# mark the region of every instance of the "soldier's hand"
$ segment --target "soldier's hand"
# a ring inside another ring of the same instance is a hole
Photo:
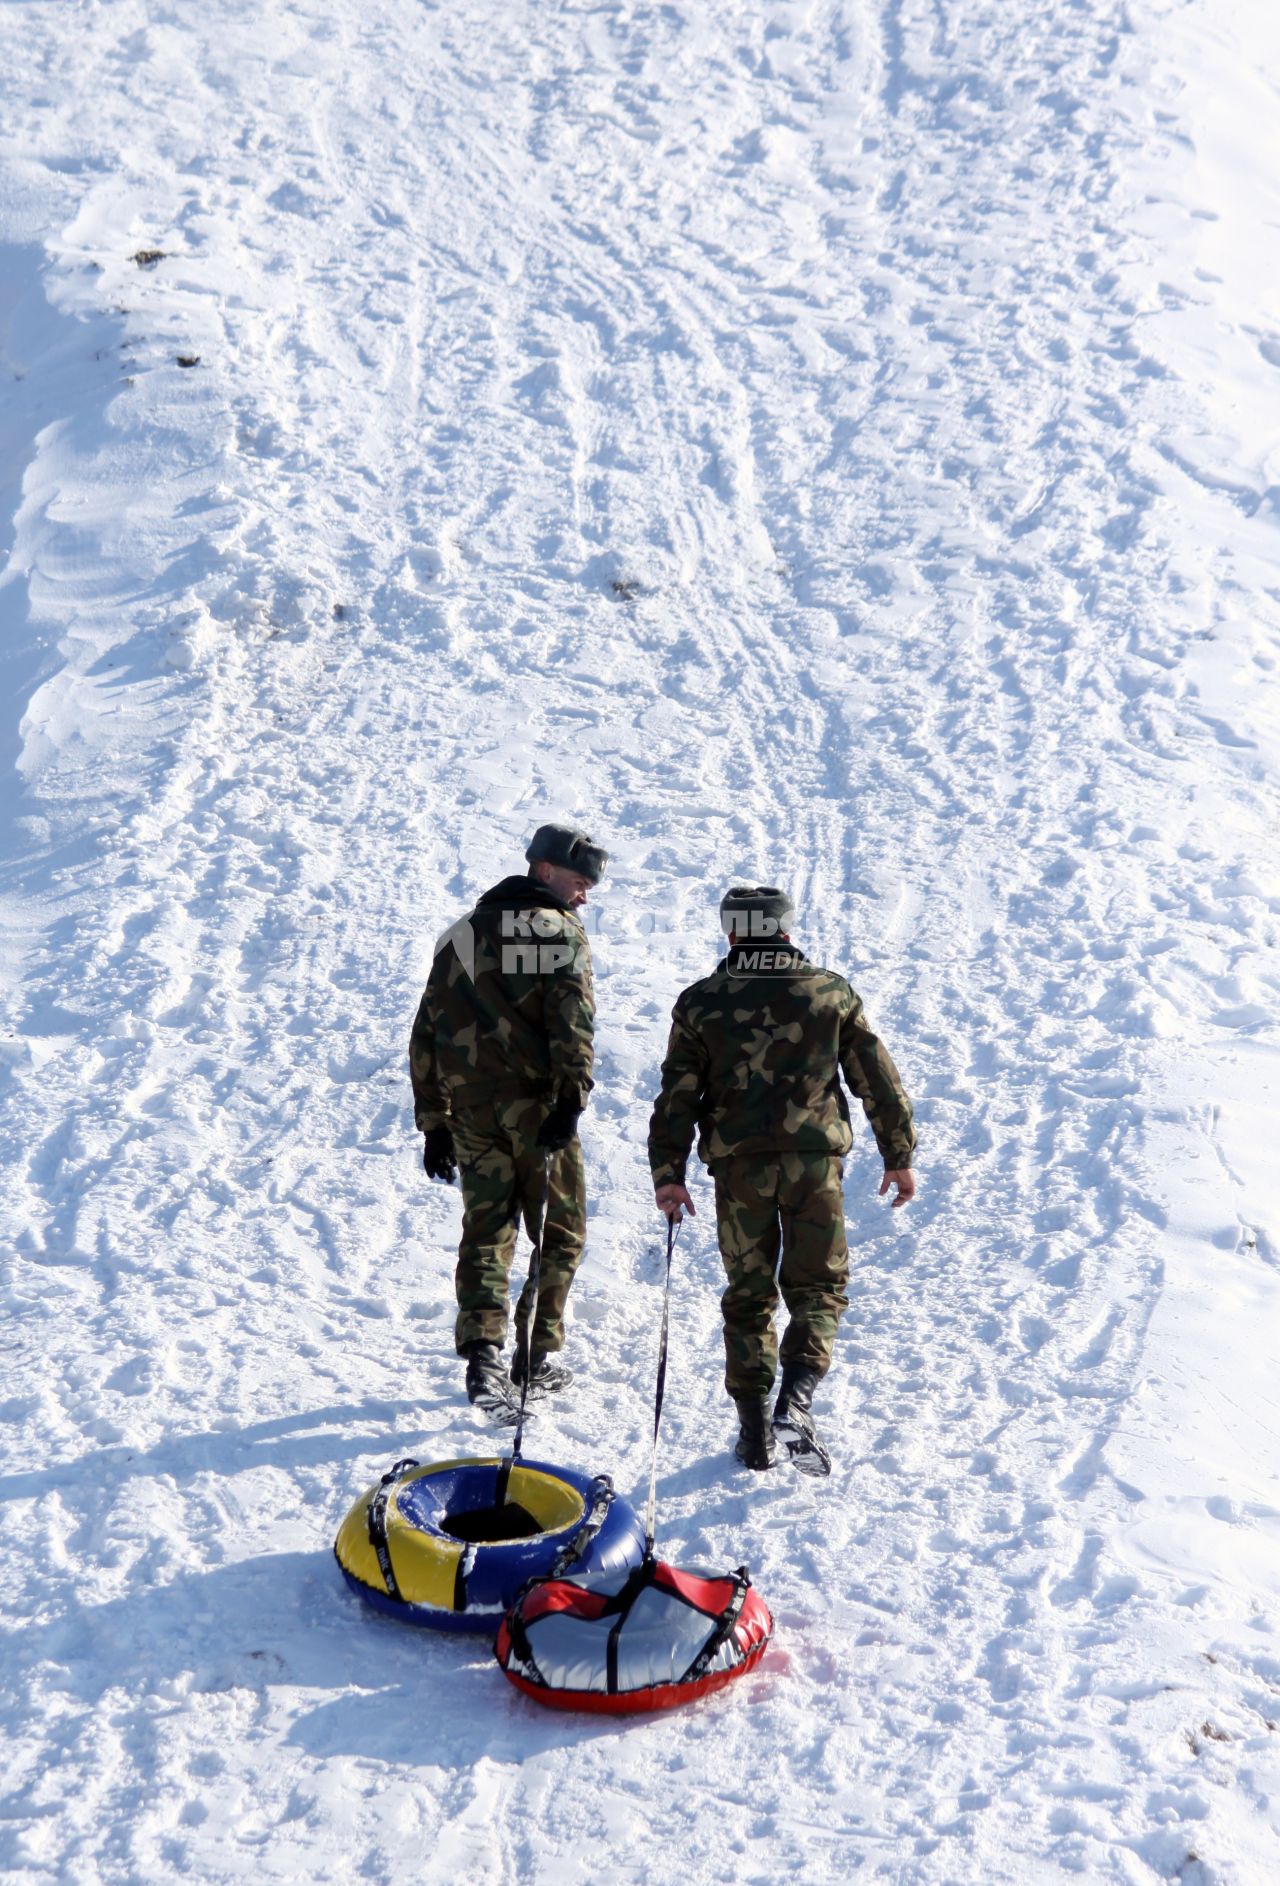
[[[659,1210],[669,1221],[679,1225],[683,1220],[683,1211],[687,1210],[690,1216],[696,1216],[696,1211],[689,1193],[683,1184],[668,1184],[655,1189],[655,1202]]]
[[[428,1177],[452,1185],[457,1173],[456,1158],[453,1139],[450,1129],[444,1125],[426,1131],[424,1138],[423,1167]]]
[[[558,1152],[567,1148],[575,1136],[582,1109],[575,1095],[561,1094],[539,1127],[535,1142],[538,1148],[550,1152]]]
[[[911,1201],[915,1197],[916,1187],[913,1172],[910,1168],[896,1169],[886,1168],[883,1176],[878,1195],[882,1197],[887,1193],[891,1185],[895,1185],[897,1189],[890,1208],[897,1209]]]

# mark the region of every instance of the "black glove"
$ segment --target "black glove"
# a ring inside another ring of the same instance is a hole
[[[563,1093],[556,1101],[540,1126],[536,1138],[537,1147],[548,1152],[558,1152],[568,1147],[575,1136],[579,1119],[583,1110],[578,1098],[573,1094]]]
[[[453,1138],[450,1129],[445,1125],[426,1130],[424,1140],[423,1165],[427,1176],[451,1185],[456,1177],[457,1169]]]

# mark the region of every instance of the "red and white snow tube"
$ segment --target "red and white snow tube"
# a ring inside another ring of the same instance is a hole
[[[547,1578],[531,1581],[512,1606],[499,1630],[494,1654],[508,1679],[529,1697],[549,1707],[612,1714],[665,1710],[722,1688],[757,1665],[772,1635],[773,1618],[742,1567],[728,1573],[682,1570],[651,1558],[629,1573],[602,1572],[577,1579]]]

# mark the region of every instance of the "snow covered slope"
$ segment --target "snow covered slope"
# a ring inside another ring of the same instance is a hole
[[[0,10],[0,550],[4,1134],[3,1863],[22,1881],[832,1881],[1269,1881],[1280,1831],[1280,1554],[1276,1007],[1277,637],[1277,23],[1261,0],[795,0],[641,4],[21,0]],[[779,1621],[776,1648],[743,1692],[631,1727],[546,1719],[502,1684],[483,1645],[405,1634],[345,1594],[328,1553],[345,1505],[395,1455],[481,1446],[450,1344],[458,1196],[423,1180],[408,1102],[405,1037],[435,936],[552,815],[581,820],[615,855],[594,911],[601,1076],[584,1134],[594,1215],[570,1333],[581,1384],[539,1422],[539,1449],[643,1488],[660,1266],[642,1137],[673,996],[715,958],[718,891],[741,872],[788,883],[812,954],[850,972],[920,1102],[922,1196],[907,1214],[880,1210],[869,1138],[847,1169],[855,1299],[822,1402],[838,1463],[827,1485],[732,1472],[708,1186],[681,1249],[660,1498],[671,1556],[750,1564]]]

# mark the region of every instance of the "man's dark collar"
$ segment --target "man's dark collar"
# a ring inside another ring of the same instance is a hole
[[[501,907],[570,909],[569,901],[546,884],[527,875],[513,875],[506,878],[479,897],[477,907]]]

